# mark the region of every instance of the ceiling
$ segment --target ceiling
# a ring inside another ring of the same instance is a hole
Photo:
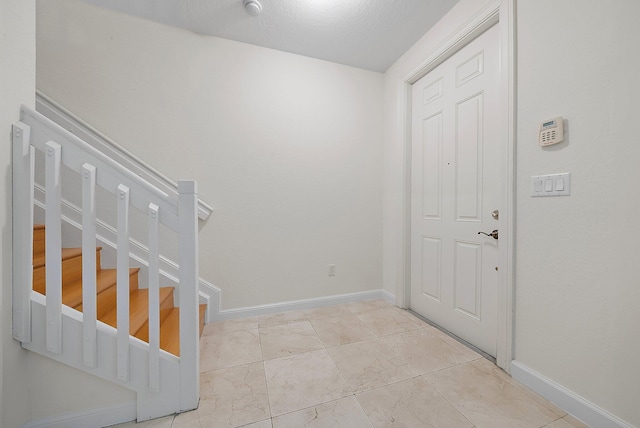
[[[263,10],[259,16],[252,17],[245,11],[242,0],[82,0],[88,3],[116,10],[150,20],[200,33],[252,44],[380,72],[385,71],[456,4],[459,0],[260,0]]]

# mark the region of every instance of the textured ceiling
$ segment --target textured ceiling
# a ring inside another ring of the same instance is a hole
[[[458,0],[260,0],[264,9],[261,15],[252,18],[245,12],[242,0],[83,0],[90,3],[147,19],[196,32],[344,64],[376,71],[383,72],[455,5]]]

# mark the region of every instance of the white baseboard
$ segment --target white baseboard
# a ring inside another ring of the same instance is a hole
[[[385,290],[372,290],[369,291],[338,295],[277,303],[257,306],[223,310],[213,315],[215,320],[225,320],[277,313],[295,310],[308,309],[342,304],[375,299],[383,299],[395,304],[395,296]]]
[[[515,360],[511,362],[511,376],[516,380],[547,399],[568,413],[577,418],[591,427],[606,428],[633,428],[635,427],[571,391],[559,384],[519,362]]]
[[[77,412],[68,413],[31,421],[22,426],[24,428],[37,428],[41,427],[54,428],[99,428],[126,422],[135,420],[137,413],[135,402],[131,402],[112,406]]]

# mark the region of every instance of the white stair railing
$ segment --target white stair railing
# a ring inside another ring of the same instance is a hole
[[[51,357],[112,380],[139,392],[139,402],[150,403],[157,397],[158,405],[148,409],[139,409],[139,420],[197,408],[199,395],[198,226],[198,203],[196,182],[178,181],[178,197],[167,194],[37,112],[23,106],[20,121],[13,126],[13,208],[14,228],[13,335],[26,347],[32,340],[32,317],[31,313],[33,276],[33,233],[34,151],[44,152],[45,159],[46,207],[45,211],[46,255],[46,296],[44,340],[46,349],[40,352]],[[65,338],[64,317],[67,313],[62,304],[61,214],[60,210],[61,188],[60,171],[63,165],[78,173],[82,182],[82,248],[83,312],[80,316],[82,344],[69,346],[70,334]],[[117,203],[117,328],[112,335],[115,340],[115,360],[101,367],[102,359],[110,359],[99,347],[110,340],[100,340],[101,334],[112,331],[96,321],[96,186],[115,194]],[[179,283],[180,353],[178,371],[170,368],[176,358],[160,349],[159,285],[159,224],[177,232],[180,256]],[[149,345],[129,336],[129,208],[134,208],[148,216],[149,232]],[[169,383],[166,378],[177,373],[179,377],[179,388]],[[131,361],[141,355],[140,349],[144,349],[145,361]],[[140,367],[147,367],[144,374],[130,372]],[[28,349],[38,350],[37,344],[30,344]],[[109,373],[111,366],[115,366],[115,373]],[[81,355],[68,355],[76,350]]]

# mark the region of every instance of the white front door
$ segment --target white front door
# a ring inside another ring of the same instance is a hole
[[[413,85],[412,100],[411,299],[410,306],[413,310],[491,355],[496,357],[497,339],[497,294],[500,240],[477,232],[489,233],[498,228],[498,220],[491,214],[496,210],[505,212],[500,190],[500,177],[504,177],[501,159],[505,142],[500,139],[499,107],[500,85],[499,29],[494,25]]]

